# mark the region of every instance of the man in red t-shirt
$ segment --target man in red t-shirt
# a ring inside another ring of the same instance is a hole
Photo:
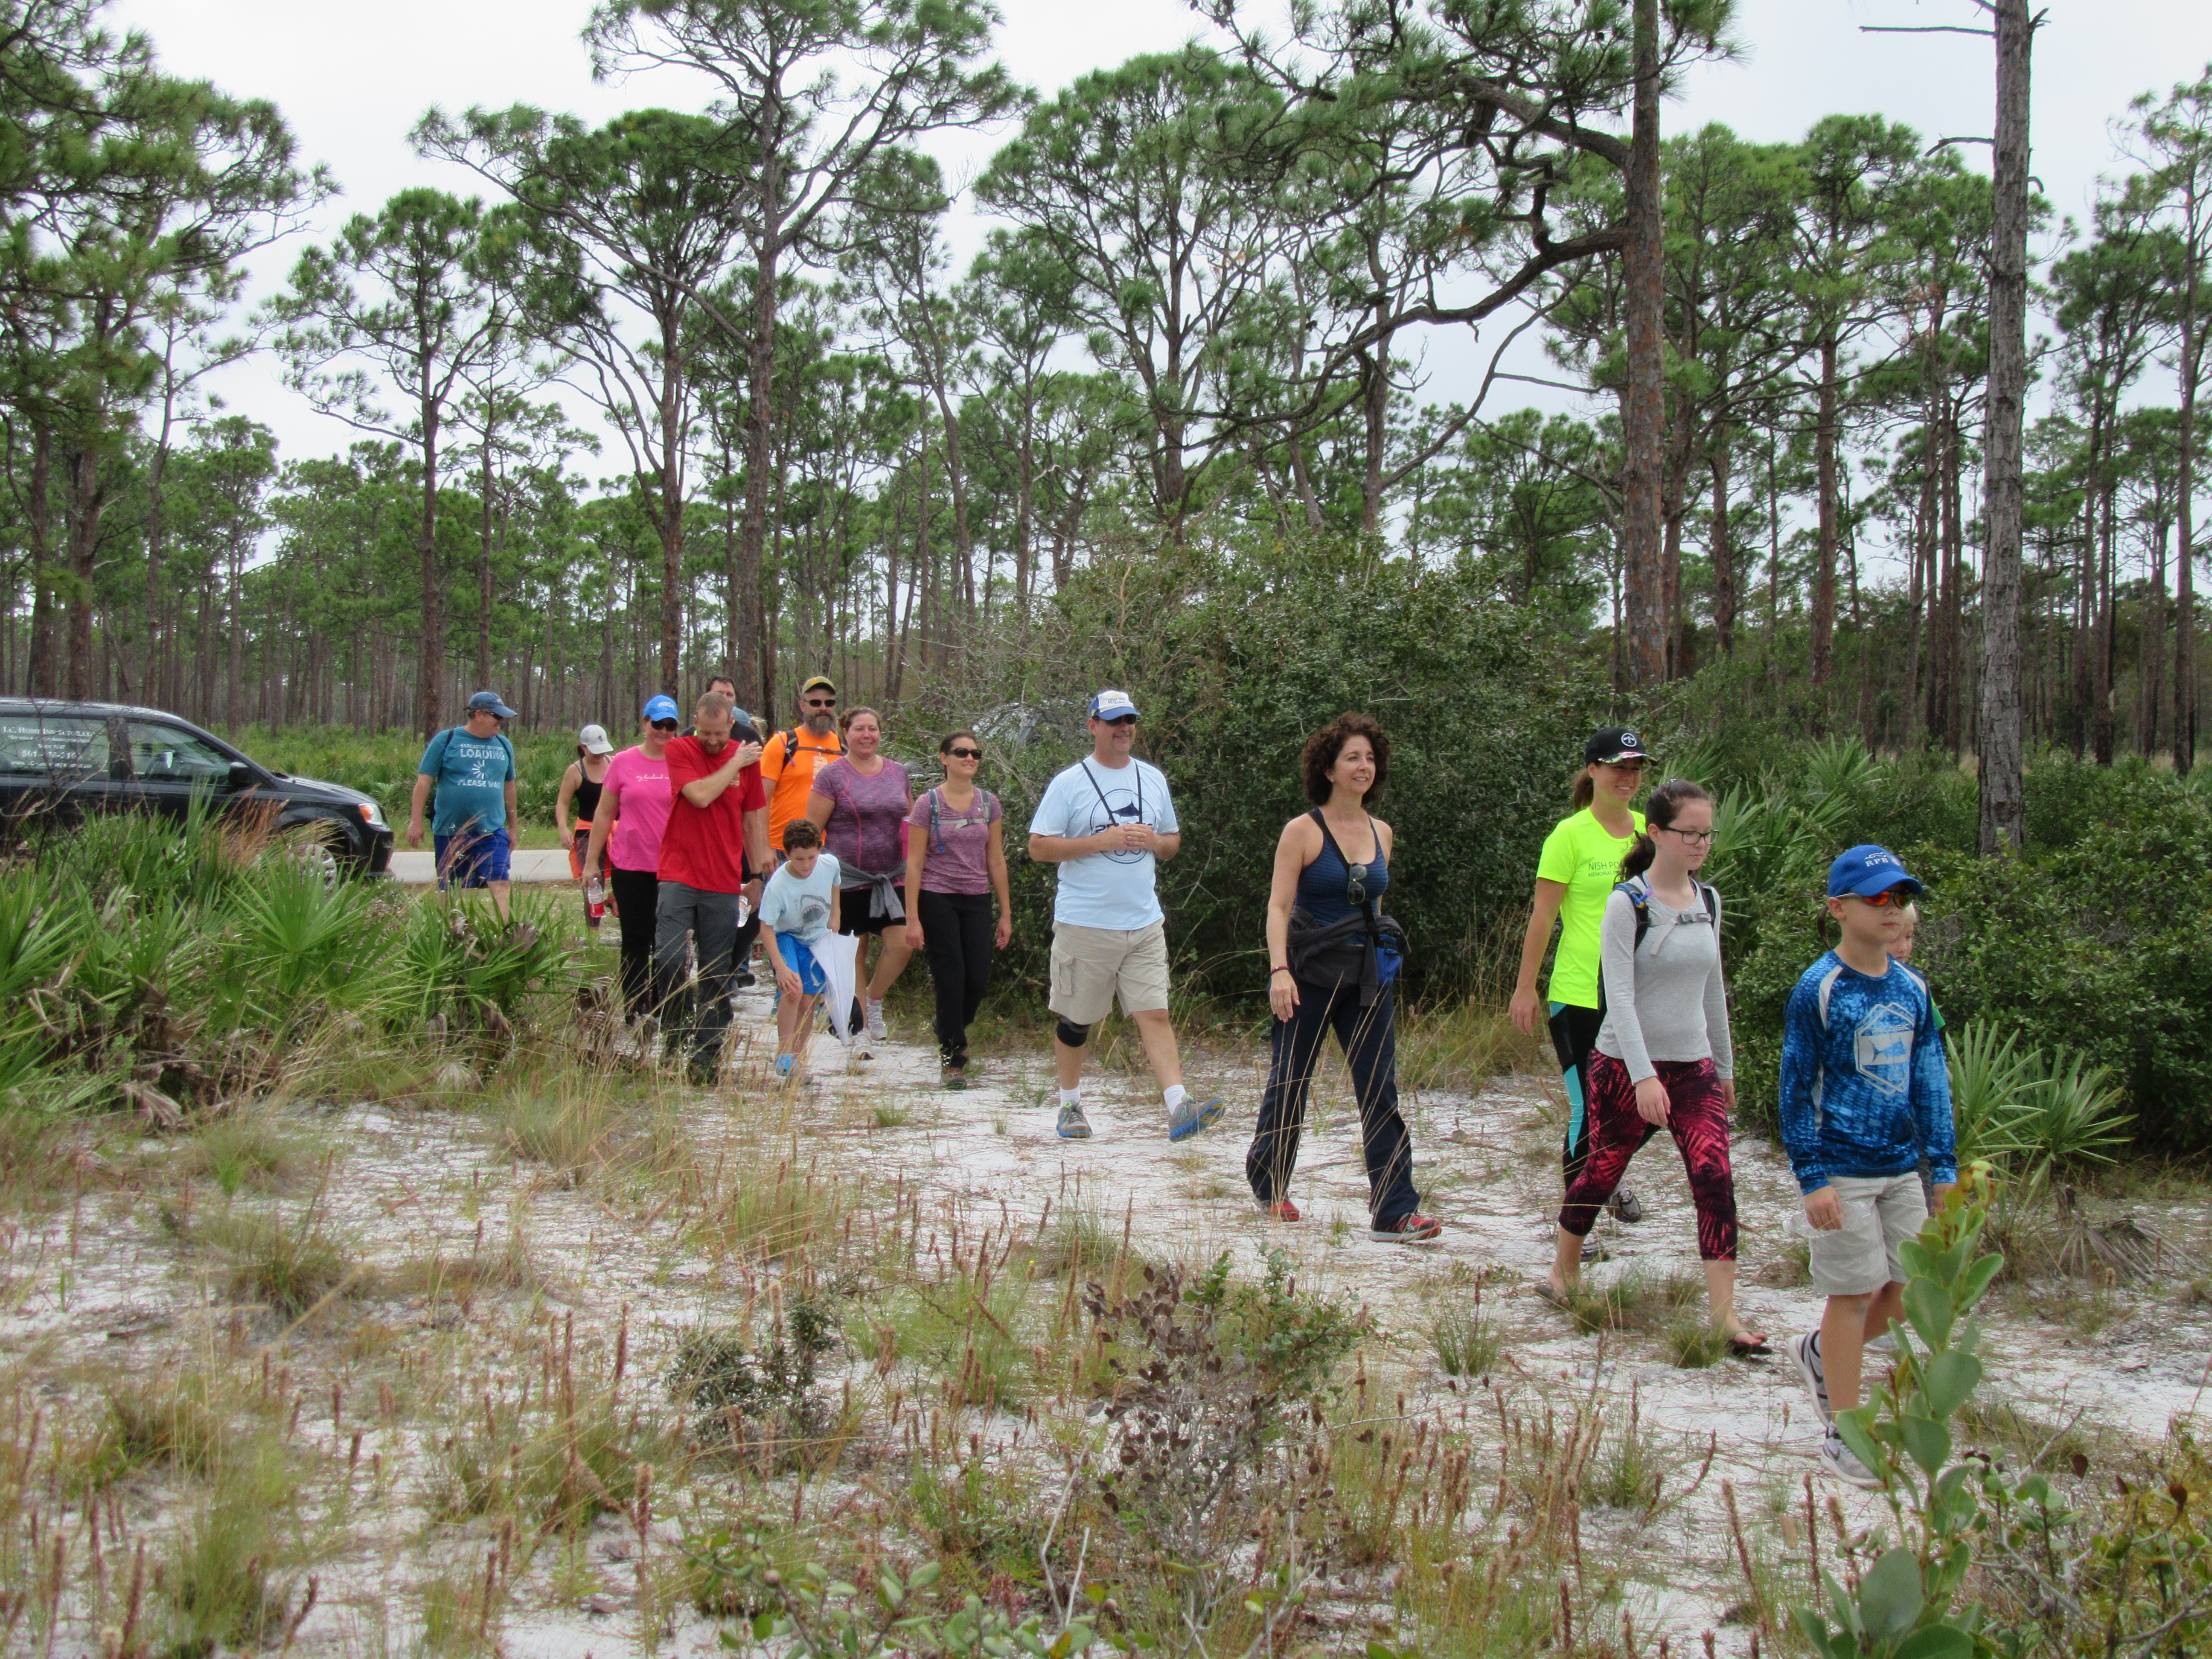
[[[700,699],[695,710],[696,734],[671,740],[664,754],[673,799],[659,852],[654,969],[656,1000],[664,1007],[670,1054],[688,1036],[690,1077],[696,1085],[714,1082],[728,1025],[739,896],[757,905],[760,872],[768,862],[767,799],[758,769],[760,746],[732,742],[733,706],[729,698],[712,692]],[[697,975],[688,1007],[679,1009],[687,935],[696,942]]]

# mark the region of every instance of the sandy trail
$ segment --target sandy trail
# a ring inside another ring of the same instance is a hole
[[[975,1087],[944,1091],[929,1048],[896,1039],[852,1065],[823,1036],[790,1110],[799,1155],[820,1167],[921,1190],[932,1217],[967,1229],[1038,1219],[1048,1206],[1086,1205],[1146,1256],[1203,1262],[1224,1251],[1256,1271],[1265,1246],[1290,1251],[1301,1284],[1359,1304],[1374,1330],[1366,1362],[1413,1413],[1489,1406],[1490,1394],[1442,1376],[1427,1334],[1433,1308],[1477,1276],[1507,1343],[1492,1382],[1517,1412],[1599,1395],[1620,1406],[1632,1390],[1674,1460],[1676,1492],[1711,1461],[1698,1487],[1650,1519],[1593,1509],[1583,1522],[1586,1547],[1621,1571],[1638,1631],[1685,1640],[1719,1625],[1744,1592],[1725,1521],[1722,1483],[1733,1483],[1748,1522],[1801,1503],[1817,1438],[1808,1401],[1781,1358],[1677,1370],[1650,1335],[1582,1335],[1526,1289],[1547,1259],[1558,1185],[1546,1078],[1502,1079],[1479,1093],[1407,1097],[1423,1206],[1446,1224],[1441,1242],[1422,1248],[1370,1242],[1349,1088],[1332,1060],[1317,1085],[1293,1195],[1308,1218],[1280,1226],[1257,1212],[1243,1180],[1243,1157],[1261,1079],[1251,1065],[1194,1056],[1192,1084],[1228,1097],[1229,1114],[1210,1133],[1174,1147],[1148,1074],[1091,1074],[1085,1093],[1095,1139],[1068,1143],[1053,1133],[1048,1054],[978,1060]],[[33,1221],[0,1221],[0,1372],[52,1415],[94,1411],[109,1382],[219,1353],[236,1362],[269,1347],[305,1406],[299,1423],[349,1517],[316,1563],[322,1599],[299,1633],[295,1652],[364,1655],[409,1650],[411,1598],[431,1573],[483,1559],[484,1540],[465,1524],[434,1523],[418,1475],[439,1425],[332,1421],[331,1384],[360,1398],[395,1351],[420,1370],[519,1384],[551,1323],[573,1316],[578,1343],[604,1352],[626,1317],[635,1376],[655,1376],[684,1334],[761,1294],[764,1275],[720,1272],[684,1244],[652,1205],[554,1181],[495,1141],[465,1091],[416,1104],[333,1108],[301,1114],[330,1154],[324,1203],[368,1268],[439,1253],[459,1259],[513,1234],[526,1249],[542,1289],[458,1310],[448,1302],[396,1298],[359,1308],[340,1336],[251,1329],[147,1194],[124,1181]],[[2114,1292],[2118,1317],[2087,1336],[1999,1307],[1989,1316],[1990,1393],[2037,1419],[2151,1444],[2203,1407],[2212,1315],[2167,1295]],[[515,1579],[501,1650],[545,1656],[716,1650],[714,1626],[685,1611],[648,1633],[633,1616],[632,1536],[607,1516],[575,1550]],[[1796,1201],[1784,1167],[1762,1142],[1739,1138],[1735,1156],[1743,1241],[1742,1316],[1778,1340],[1817,1318],[1811,1292],[1767,1284],[1783,1261],[1781,1220]],[[1611,1260],[1592,1273],[1696,1272],[1692,1209],[1672,1143],[1656,1140],[1632,1166],[1649,1216],[1638,1227],[1601,1223]],[[690,1095],[683,1125],[700,1158],[762,1156],[721,1095]],[[774,1040],[764,991],[740,997],[738,1085],[763,1088]],[[179,1492],[150,1478],[132,1487],[149,1531],[174,1522]],[[2144,1209],[2143,1219],[2195,1247],[2203,1217]],[[66,1626],[53,1651],[97,1653],[94,1632]],[[1882,1513],[1867,1495],[1844,1492],[1855,1526]],[[653,1547],[673,1547],[681,1517],[655,1522]],[[1018,1434],[1019,1420],[1002,1415],[984,1426],[995,1439]],[[173,1155],[166,1143],[146,1142],[148,1162]],[[1740,1627],[1722,1635],[1731,1653],[1747,1643]],[[365,1431],[356,1471],[349,1433]]]

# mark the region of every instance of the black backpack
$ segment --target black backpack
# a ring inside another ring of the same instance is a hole
[[[1627,895],[1634,909],[1634,931],[1632,946],[1632,965],[1649,928],[1649,885],[1640,876],[1617,884],[1613,890]],[[1692,885],[1702,898],[1706,913],[1716,929],[1716,939],[1720,921],[1720,902],[1717,890],[1692,878]],[[1597,1012],[1601,1028],[1608,1003],[1601,961],[1598,978]]]

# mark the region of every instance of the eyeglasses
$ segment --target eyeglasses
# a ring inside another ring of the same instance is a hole
[[[980,761],[982,757],[982,750],[979,748],[956,747],[948,750],[946,753],[951,757]]]
[[[809,698],[805,700],[805,706],[815,708],[833,708],[836,705],[836,698]]]
[[[657,731],[672,733],[678,730],[679,721],[673,720],[651,721],[652,727]]]
[[[1914,892],[1902,883],[1872,895],[1850,895],[1868,906],[1879,908],[1893,905],[1902,907],[1913,902]]]
[[[1669,825],[1656,826],[1666,830],[1681,838],[1686,844],[1691,847],[1709,846],[1714,839],[1715,832],[1712,829],[1695,830],[1686,830]]]

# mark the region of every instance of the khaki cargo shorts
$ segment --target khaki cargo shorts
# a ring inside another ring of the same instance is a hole
[[[1169,1008],[1170,974],[1164,921],[1137,930],[1117,930],[1054,923],[1049,963],[1049,1010],[1073,1024],[1088,1025],[1104,1018],[1118,994],[1124,1015]]]
[[[1831,1183],[1843,1207],[1843,1226],[1835,1231],[1811,1231],[1808,1247],[1810,1279],[1814,1289],[1826,1296],[1856,1296],[1879,1291],[1886,1282],[1905,1282],[1906,1276],[1899,1255],[1902,1241],[1917,1236],[1928,1218],[1926,1198],[1917,1170],[1885,1177],[1832,1177]]]

